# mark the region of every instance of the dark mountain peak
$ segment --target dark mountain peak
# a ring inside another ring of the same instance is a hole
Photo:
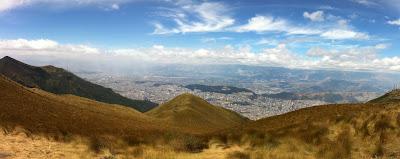
[[[14,60],[16,60],[8,56],[5,56],[1,59],[0,60],[1,61]]]
[[[0,63],[5,64],[14,64],[23,65],[27,65],[25,64],[24,63],[17,60],[8,56],[6,56],[0,59]]]
[[[48,78],[49,74],[44,70],[38,67],[31,66],[8,56],[6,56],[1,59],[0,60],[0,74],[1,74],[23,85],[27,87],[39,87],[40,80],[44,78]]]

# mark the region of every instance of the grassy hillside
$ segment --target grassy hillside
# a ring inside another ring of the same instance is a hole
[[[37,67],[28,65],[7,56],[0,60],[0,74],[5,76],[27,87],[35,88],[39,88],[46,91],[58,94],[72,94],[83,97],[88,98],[99,101],[114,104],[118,104],[128,106],[136,109],[142,112],[147,111],[158,105],[149,101],[135,100],[129,99],[118,94],[109,89],[96,84],[91,83],[63,69],[52,66]]]
[[[400,94],[394,91],[366,104],[348,104],[315,106],[276,116],[253,121],[249,121],[236,113],[210,104],[198,97],[190,94],[183,94],[164,104],[144,114],[126,107],[103,103],[72,95],[57,95],[33,88],[29,89],[1,76],[0,81],[0,126],[6,134],[19,125],[26,134],[44,134],[56,139],[58,143],[50,142],[51,145],[61,145],[68,146],[68,151],[59,147],[53,151],[78,152],[77,156],[91,154],[91,157],[108,154],[110,158],[143,158],[147,159],[180,158],[254,159],[272,158],[277,159],[294,159],[307,158],[311,159],[364,158],[400,158],[400,104],[397,99]],[[58,142],[68,140],[72,136],[81,136],[88,140],[71,140],[81,145],[86,142],[90,152],[73,149],[70,143]],[[36,140],[27,140],[7,135],[1,140],[15,145],[14,140],[21,140],[27,143],[38,141],[42,144],[38,148],[48,147],[46,139]],[[11,151],[27,151],[14,147]],[[105,149],[110,153],[101,153]],[[7,147],[0,143],[0,148]],[[47,155],[54,156],[51,151]]]
[[[147,131],[154,132],[163,130],[163,124],[159,124],[154,120],[132,109],[126,107],[98,102],[72,95],[68,95],[60,96],[35,89],[28,89],[4,77],[0,77],[0,125],[21,126],[33,133],[44,133],[56,135],[60,133],[68,133],[86,136],[101,135],[108,135],[110,134],[119,136],[128,135],[138,135]]]
[[[266,118],[229,130],[220,133],[217,139],[227,145],[240,145],[243,149],[238,154],[252,158],[325,158],[329,159],[344,158],[400,158],[400,147],[396,146],[400,144],[400,103],[391,101],[393,102],[380,102],[361,104],[323,105],[302,109],[282,115]],[[388,101],[386,96],[379,98],[383,101]],[[389,98],[400,97],[396,95]]]
[[[214,106],[210,104],[206,101],[198,97],[191,94],[182,94],[173,99],[146,113],[148,115],[157,118],[161,119],[166,122],[189,130],[195,133],[199,133],[210,132],[219,130],[243,124],[249,120],[246,118],[241,116],[235,112],[226,109],[221,107]]]
[[[147,116],[133,109],[118,105],[113,105],[95,101],[73,95],[58,95],[34,88],[27,88],[3,76],[0,76],[0,128],[1,132],[8,134],[15,131],[15,128],[21,127],[28,137],[43,136],[51,140],[55,139],[58,142],[72,141],[77,142],[81,141],[90,148],[90,151],[99,152],[104,149],[111,151],[113,155],[129,156],[136,151],[136,146],[143,147],[151,151],[151,155],[159,152],[167,151],[173,154],[176,152],[198,152],[207,147],[207,140],[199,134],[195,135],[185,127],[180,128],[173,124]],[[0,147],[7,145],[11,143],[0,143]]]

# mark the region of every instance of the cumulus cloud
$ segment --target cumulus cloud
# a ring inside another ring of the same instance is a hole
[[[255,52],[248,46],[236,48],[229,45],[222,48],[214,49],[209,49],[203,48],[199,49],[179,48],[171,48],[161,45],[157,45],[147,48],[133,48],[123,49],[105,50],[83,45],[61,44],[55,41],[44,39],[33,40],[19,39],[15,40],[0,40],[0,56],[24,57],[29,60],[35,58],[64,61],[61,59],[67,59],[74,61],[79,61],[82,67],[90,63],[99,63],[99,61],[107,61],[101,64],[101,68],[112,64],[125,65],[137,63],[133,61],[141,61],[160,64],[161,63],[207,64],[239,64],[269,66],[277,66],[295,68],[326,68],[335,69],[358,70],[389,71],[400,71],[400,57],[379,57],[379,51],[385,49],[390,45],[386,44],[379,44],[372,46],[363,46],[365,47],[356,46],[343,49],[330,49],[318,47],[313,47],[308,50],[306,55],[301,55],[294,52],[285,44],[278,44],[274,47]]]
[[[312,21],[320,21],[318,22],[324,21],[325,17],[324,19],[324,12],[322,11],[316,11],[311,13],[307,12],[305,12],[304,11],[303,16],[306,18]]]
[[[235,20],[226,14],[228,10],[224,4],[216,2],[205,2],[197,4],[190,2],[185,2],[179,1],[174,4],[179,8],[174,9],[174,11],[163,14],[175,22],[176,27],[171,28],[167,28],[160,23],[154,23],[155,29],[153,34],[162,34],[179,33],[202,32],[211,32],[220,31],[229,26],[234,24]]]
[[[395,25],[400,26],[400,18],[396,20],[393,20],[386,22],[391,25]]]

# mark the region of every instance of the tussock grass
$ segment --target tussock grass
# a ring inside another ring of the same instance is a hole
[[[225,158],[230,159],[250,159],[250,155],[246,153],[238,151],[233,151],[235,152],[228,153],[227,157]]]

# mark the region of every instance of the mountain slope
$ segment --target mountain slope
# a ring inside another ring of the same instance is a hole
[[[35,88],[39,88],[46,91],[53,93],[60,94],[73,94],[79,96],[84,97],[103,102],[114,104],[118,104],[127,106],[132,107],[142,112],[147,111],[158,105],[149,101],[135,100],[129,99],[118,94],[109,89],[96,84],[91,83],[63,69],[52,66],[36,67],[25,64],[10,57],[6,56],[0,60],[0,73],[9,78],[27,87]]]
[[[325,158],[329,159],[344,158],[400,158],[400,148],[395,145],[400,145],[400,139],[398,136],[400,133],[400,104],[397,99],[400,97],[400,93],[392,92],[384,96],[373,102],[362,104],[339,104],[315,106],[298,110],[284,114],[261,119],[244,125],[218,132],[218,135],[229,143],[236,143],[239,145],[250,145],[253,149],[244,150],[243,154],[252,154],[249,156],[265,156],[263,158]],[[386,99],[394,99],[398,102],[390,102]]]
[[[29,131],[33,133],[58,134],[70,134],[86,136],[105,135],[126,136],[135,136],[143,134],[145,132],[151,132],[155,133],[164,129],[164,124],[159,124],[158,121],[148,117],[139,112],[129,108],[117,105],[111,105],[72,95],[65,95],[61,96],[36,89],[29,89],[8,79],[0,75],[0,126],[21,126]]]
[[[163,104],[158,107],[145,113],[148,115],[157,118],[161,119],[166,122],[192,131],[197,133],[208,132],[214,131],[231,127],[246,123],[248,119],[234,112],[221,107],[214,106],[199,97],[187,93],[178,96],[168,102]]]
[[[370,101],[367,103],[382,103],[399,102],[400,100],[400,89],[396,89],[394,90],[393,90],[380,97]]]

